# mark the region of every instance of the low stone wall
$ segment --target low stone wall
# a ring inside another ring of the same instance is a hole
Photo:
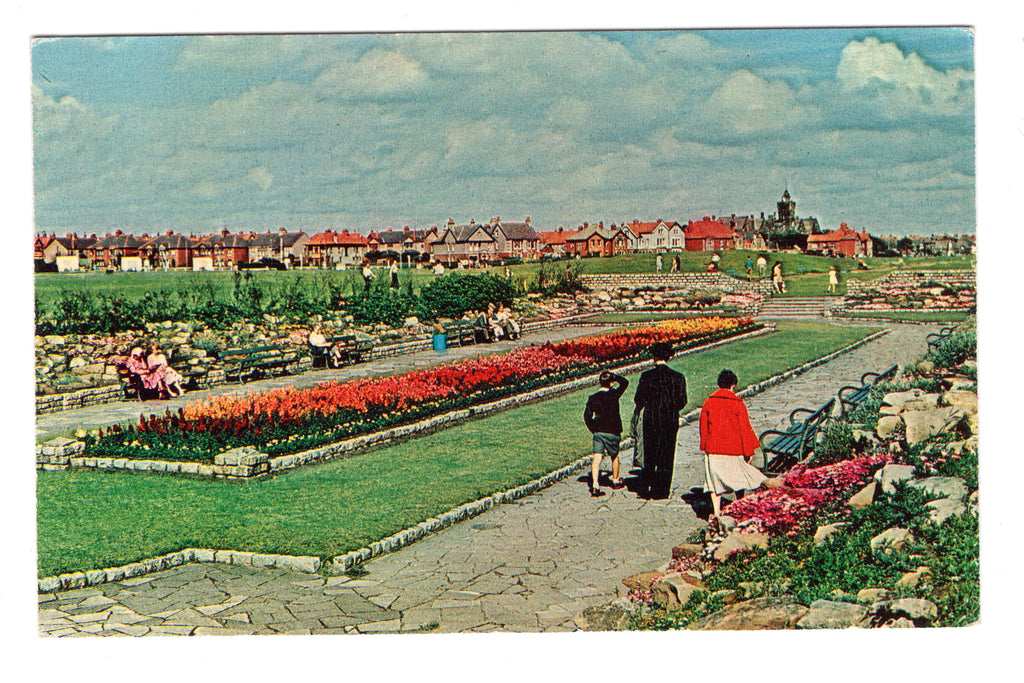
[[[663,287],[671,289],[699,289],[707,291],[734,292],[752,292],[768,296],[772,288],[768,279],[750,281],[739,279],[722,272],[710,273],[698,273],[640,274],[593,274],[580,276],[581,283],[590,289],[607,291],[615,288],[652,289]]]
[[[933,270],[913,271],[899,270],[877,279],[865,281],[851,278],[846,281],[847,294],[859,294],[866,290],[881,289],[888,285],[901,286],[913,285],[933,280],[939,281],[951,285],[968,285],[976,288],[976,274],[974,270]]]

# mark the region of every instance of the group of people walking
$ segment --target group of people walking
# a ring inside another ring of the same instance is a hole
[[[657,342],[649,349],[655,365],[641,374],[636,390],[630,432],[634,439],[634,462],[641,467],[637,492],[642,499],[667,499],[670,493],[680,413],[687,403],[686,381],[684,375],[667,365],[674,351],[668,342]],[[734,393],[738,381],[735,373],[727,369],[718,375],[718,388],[703,404],[700,417],[700,446],[705,462],[705,491],[710,494],[714,515],[720,514],[722,495],[732,492],[739,496],[763,486],[773,487],[774,482],[752,465],[753,458],[760,453],[759,439],[752,428],[744,402]],[[593,435],[590,493],[594,498],[605,494],[600,485],[600,465],[606,455],[612,460],[611,487],[618,490],[626,485],[620,475],[619,450],[623,428],[618,401],[630,384],[626,378],[609,371],[599,374],[600,389],[589,397],[584,412],[584,422]]]

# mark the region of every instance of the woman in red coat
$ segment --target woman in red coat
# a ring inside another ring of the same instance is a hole
[[[718,389],[703,404],[700,417],[700,448],[705,454],[706,489],[710,492],[715,516],[720,515],[721,495],[727,492],[736,492],[740,496],[744,490],[755,490],[768,480],[761,472],[749,464],[750,459],[761,446],[751,425],[744,402],[733,392],[738,382],[736,376],[731,370],[723,370],[718,377]]]

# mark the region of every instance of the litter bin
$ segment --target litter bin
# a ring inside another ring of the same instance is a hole
[[[437,352],[444,352],[446,349],[446,336],[443,334],[433,334],[433,349]]]

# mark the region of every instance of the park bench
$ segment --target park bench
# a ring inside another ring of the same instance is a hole
[[[868,398],[873,388],[895,377],[899,366],[895,365],[880,373],[868,372],[863,374],[859,385],[850,385],[839,388],[838,397],[844,408],[856,408]]]
[[[354,334],[344,334],[326,337],[327,346],[309,346],[313,362],[313,367],[318,368],[327,367],[330,355],[330,348],[336,345],[340,353],[339,361],[341,364],[356,363],[368,359],[373,348],[373,343],[371,339],[360,339]]]
[[[447,346],[455,345],[462,346],[466,344],[471,344],[477,341],[476,334],[477,328],[474,322],[462,320],[457,320],[443,325]]]
[[[935,351],[941,343],[945,341],[952,333],[956,327],[947,326],[942,328],[938,333],[931,333],[926,336],[926,340],[929,351]]]
[[[759,439],[766,463],[765,473],[773,476],[783,473],[813,452],[816,438],[821,428],[829,418],[835,403],[834,397],[816,410],[801,408],[792,411],[789,417],[790,426],[784,430],[767,430],[760,435]],[[807,417],[797,420],[797,414],[808,413]]]
[[[123,363],[115,362],[115,366],[118,372],[118,377],[121,384],[123,399],[128,400],[133,399],[143,401],[161,398],[161,391],[157,389],[149,389],[144,386],[141,376],[130,371]]]
[[[240,383],[267,374],[285,374],[289,372],[289,366],[298,361],[298,353],[294,350],[271,344],[258,346],[226,349],[218,353],[218,358],[223,365],[226,381],[236,377]]]

